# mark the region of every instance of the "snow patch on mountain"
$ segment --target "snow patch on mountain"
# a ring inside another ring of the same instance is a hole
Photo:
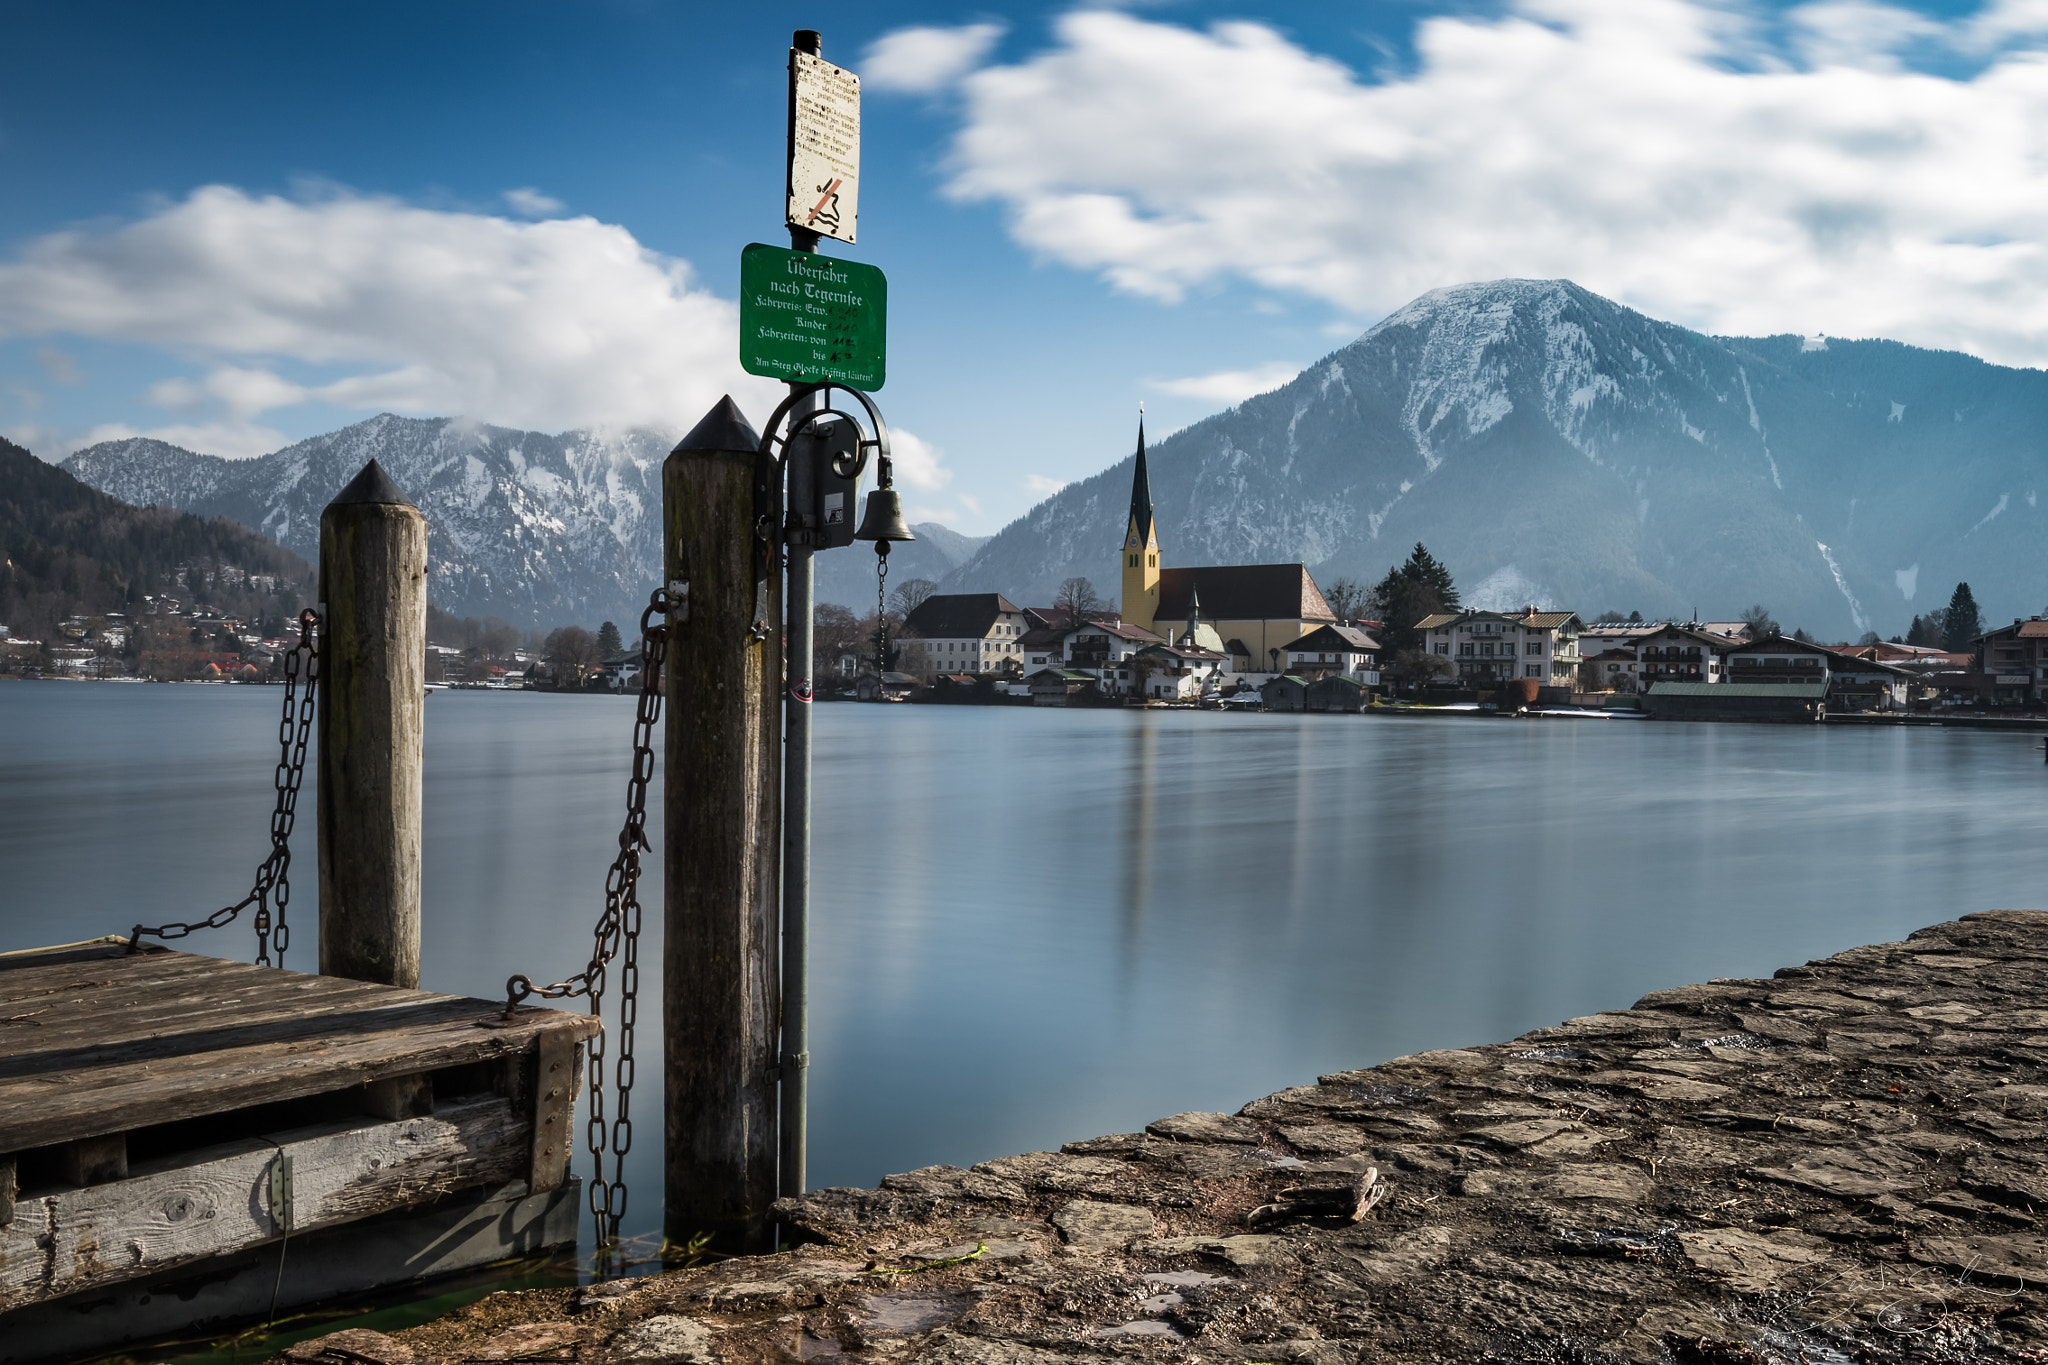
[[[1554,593],[1512,563],[1498,568],[1460,596],[1468,609],[1507,612],[1516,612],[1527,606],[1534,606],[1540,610],[1558,610]]]
[[[1870,627],[1855,595],[1850,588],[1834,556],[1827,545],[1816,541],[1817,547],[1837,587],[1846,601],[1853,621],[1859,633],[1868,631]]]
[[[1977,522],[1965,534],[1966,538],[1973,535],[1984,526],[1999,516],[2007,509],[2010,499],[2008,494],[2001,493],[1995,505]]]
[[[1907,568],[1894,571],[1894,581],[1904,600],[1910,603],[1915,595],[1920,568],[1920,563],[1916,562]]]

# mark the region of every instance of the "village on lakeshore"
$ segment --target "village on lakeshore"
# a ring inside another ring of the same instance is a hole
[[[1780,628],[1761,605],[1728,619],[1661,621],[1610,611],[1590,620],[1570,610],[1463,608],[1450,573],[1420,544],[1376,585],[1339,577],[1325,587],[1300,563],[1175,567],[1164,565],[1141,425],[1114,604],[1085,577],[1067,578],[1050,606],[1019,606],[1001,592],[939,593],[931,580],[911,579],[893,591],[894,610],[860,619],[844,606],[820,606],[814,661],[820,699],[1078,707],[1121,706],[1340,713],[1385,709],[1642,718],[1792,720],[2048,710],[2048,616],[1986,630],[1967,584],[1959,584],[1948,609],[1917,618],[1907,637],[1829,644]],[[50,639],[19,637],[0,623],[0,676],[254,683],[278,681],[292,644],[288,579],[221,564],[178,566],[159,593],[142,594],[134,612],[65,616]],[[615,693],[639,690],[641,652],[615,625],[523,631],[496,617],[461,618],[430,608],[425,676],[432,687]],[[188,600],[225,593],[243,614]]]

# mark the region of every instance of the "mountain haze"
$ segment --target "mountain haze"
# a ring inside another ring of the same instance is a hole
[[[2048,508],[2039,507],[2048,421],[2048,375],[1886,341],[1714,338],[1624,308],[1568,281],[1506,280],[1433,290],[1282,386],[1160,440],[1148,452],[1164,565],[1305,562],[1324,583],[1339,575],[1376,579],[1420,540],[1453,570],[1468,602],[1488,606],[1556,605],[1591,615],[1610,608],[1666,617],[1724,616],[1761,601],[1781,620],[1832,638],[1903,631],[1914,613],[1944,604],[1955,582],[1968,579],[1991,620],[2040,610],[2048,600]],[[1108,591],[1115,585],[1133,463],[1129,459],[1061,491],[1010,525],[943,582],[949,591],[1001,590],[1019,602],[1049,600],[1061,578],[1080,573]]]

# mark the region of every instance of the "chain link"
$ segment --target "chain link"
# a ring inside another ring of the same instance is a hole
[[[889,635],[885,588],[888,570],[886,541],[876,541],[878,586],[877,637],[876,668],[877,697],[882,699],[886,694],[884,686],[887,660]]]
[[[602,1029],[587,1042],[590,1108],[585,1130],[594,1168],[588,1194],[599,1248],[615,1246],[628,1201],[623,1166],[633,1138],[630,1103],[636,1068],[634,1046],[639,984],[638,950],[643,918],[638,892],[642,852],[651,849],[645,831],[647,794],[654,772],[654,731],[662,711],[661,682],[668,640],[666,617],[671,605],[666,590],[656,589],[642,617],[640,689],[633,742],[633,765],[627,788],[627,812],[619,838],[619,851],[607,874],[604,911],[595,931],[592,957],[584,970],[560,982],[538,987],[525,974],[512,976],[507,984],[506,1018],[528,997],[555,999],[587,995],[592,1016],[600,1016],[612,961],[624,951],[619,971],[618,1055],[612,1069],[618,1109],[607,1128],[605,1086],[606,1040]],[[611,1151],[611,1177],[606,1177],[605,1151]]]
[[[279,729],[280,756],[273,775],[276,799],[270,822],[271,852],[257,871],[250,895],[198,922],[175,922],[152,928],[136,925],[127,949],[137,953],[144,934],[169,941],[182,938],[198,930],[221,927],[235,920],[243,909],[255,905],[253,921],[259,943],[255,963],[270,967],[273,944],[280,966],[291,939],[286,914],[290,896],[290,842],[315,713],[319,670],[318,613],[309,608],[298,614],[299,640],[284,656],[285,690]]]

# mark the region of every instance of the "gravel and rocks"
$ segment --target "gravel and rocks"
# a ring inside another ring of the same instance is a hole
[[[292,1359],[434,1364],[487,1360],[696,1365],[843,1360],[852,1365],[1090,1365],[1119,1360],[1259,1365],[1350,1365],[1354,1362],[1494,1362],[1500,1365],[1763,1365],[1767,1362],[2048,1362],[2048,1119],[2048,912],[1993,910],[1754,980],[1719,980],[1652,993],[1631,1008],[1568,1021],[1502,1044],[1426,1052],[1284,1090],[1229,1115],[1189,1113],[1049,1151],[890,1176],[876,1190],[825,1189],[777,1206],[805,1242],[784,1254],[738,1259],[604,1288],[500,1294],[429,1325],[394,1334],[340,1333],[293,1347]]]

